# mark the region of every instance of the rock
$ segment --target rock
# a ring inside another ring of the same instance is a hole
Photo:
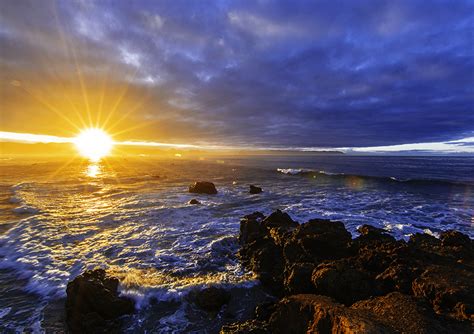
[[[196,199],[192,199],[187,203],[193,205],[198,205],[202,203],[200,202]]]
[[[274,301],[270,301],[262,303],[256,306],[255,311],[255,317],[256,319],[262,321],[268,321],[271,315],[274,311],[275,310],[276,302]]]
[[[290,229],[298,227],[299,225],[297,222],[293,221],[291,217],[286,213],[281,211],[282,210],[277,210],[265,218],[262,222],[262,223],[265,227],[269,229],[272,228],[277,228]]]
[[[292,294],[311,293],[315,291],[314,286],[311,279],[313,271],[315,267],[315,263],[295,263],[285,270],[285,279],[284,283],[285,289],[288,294]]]
[[[350,309],[361,311],[365,311],[378,321],[398,333],[430,334],[439,333],[461,333],[465,332],[467,326],[456,326],[449,322],[442,321],[434,314],[432,310],[410,296],[396,292],[387,295],[363,301],[358,302],[352,305]]]
[[[262,192],[263,191],[261,187],[256,186],[252,185],[250,185],[249,193],[252,194],[258,194]]]
[[[390,292],[391,291],[399,291],[407,294],[411,294],[412,284],[413,280],[420,275],[422,270],[417,266],[405,263],[395,260],[390,265],[390,266],[381,273],[376,276],[377,285],[378,284],[382,291]]]
[[[72,333],[76,333],[96,331],[97,328],[107,328],[108,322],[126,314],[130,314],[134,312],[134,303],[131,299],[119,296],[118,291],[119,279],[107,275],[104,269],[96,269],[85,272],[77,277],[67,285],[66,313],[68,326]]]
[[[338,259],[348,255],[349,250],[348,245],[351,240],[351,234],[345,228],[343,223],[334,221],[319,219],[314,219],[298,226],[285,244],[284,249],[285,258],[288,263],[303,262],[309,262],[318,263],[323,260]]]
[[[266,323],[256,320],[249,320],[242,323],[237,323],[225,325],[221,328],[220,334],[268,334],[272,333],[268,330],[268,326]]]
[[[261,238],[265,237],[267,232],[261,222],[265,217],[262,213],[258,212],[254,212],[254,213],[246,216],[241,220],[240,225],[239,244],[244,245]]]
[[[413,281],[412,286],[414,295],[425,299],[432,304],[433,308],[436,312],[458,320],[469,320],[474,321],[474,271],[472,269],[463,269],[450,266],[449,267],[436,265],[431,265],[417,278]]]
[[[374,319],[369,314],[347,308],[328,297],[309,294],[301,294],[284,298],[278,304],[269,321],[269,326],[271,333],[279,334],[324,333],[394,333],[393,331]]]
[[[380,292],[374,279],[369,273],[354,266],[353,261],[344,259],[338,261],[323,263],[314,268],[311,279],[313,283],[315,293],[331,297],[343,304],[350,305],[356,301],[367,298],[371,296],[378,295]]]
[[[195,183],[189,187],[189,192],[191,193],[210,194],[217,194],[217,190],[215,186],[212,182],[208,182],[200,181]]]
[[[211,312],[218,312],[224,304],[228,303],[231,297],[230,293],[226,290],[222,288],[213,287],[209,287],[201,290],[197,292],[194,298],[195,304],[200,308],[206,311]]]

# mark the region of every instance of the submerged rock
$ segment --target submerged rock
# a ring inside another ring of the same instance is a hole
[[[193,205],[198,205],[202,203],[196,199],[192,199],[187,203]]]
[[[252,194],[258,194],[262,192],[263,191],[261,187],[255,186],[254,185],[250,185],[249,188],[249,193]]]
[[[104,269],[96,269],[87,271],[77,277],[67,285],[66,313],[69,330],[73,333],[95,332],[116,326],[112,321],[126,314],[130,314],[134,312],[134,301],[128,298],[120,297],[118,293],[118,279],[107,275]]]
[[[197,292],[194,298],[194,301],[197,306],[202,309],[209,312],[218,312],[224,304],[228,303],[231,297],[229,292],[222,288],[213,287],[209,287],[201,290]]]
[[[190,193],[211,194],[217,194],[217,190],[215,186],[212,182],[198,181],[200,182],[196,182],[188,188]]]

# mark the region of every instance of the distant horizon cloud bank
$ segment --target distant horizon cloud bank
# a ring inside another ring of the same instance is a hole
[[[151,141],[135,141],[131,140],[123,141],[114,141],[114,145],[123,146],[129,146],[185,149],[222,150],[277,151],[311,152],[340,151],[344,153],[387,153],[387,154],[400,152],[423,153],[474,153],[474,137],[467,137],[461,139],[443,142],[417,143],[397,145],[362,147],[264,147],[211,145],[202,145],[175,143],[167,143]],[[9,142],[29,144],[68,143],[73,144],[75,137],[65,137],[39,134],[23,133],[0,131],[0,142]]]

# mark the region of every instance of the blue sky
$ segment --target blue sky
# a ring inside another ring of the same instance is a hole
[[[111,92],[127,85],[127,95],[144,101],[126,116],[127,124],[147,123],[144,128],[127,132],[127,140],[163,141],[196,144],[267,147],[361,148],[424,143],[444,143],[457,151],[473,151],[474,121],[474,2],[470,1],[115,1],[22,1],[0,1],[0,61],[2,73],[1,89],[3,97],[2,130],[61,135],[50,122],[27,122],[40,116],[54,117],[38,103],[18,93],[18,85],[30,90],[43,86],[48,95],[57,90],[50,82],[64,82],[67,87],[80,87],[76,75],[79,66],[86,87],[93,93],[97,82],[105,81]],[[430,144],[435,151],[446,151],[446,146]],[[414,146],[414,150],[424,151],[425,147]],[[28,106],[20,109],[19,101]]]

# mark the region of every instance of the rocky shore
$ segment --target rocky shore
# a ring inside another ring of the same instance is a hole
[[[408,241],[396,240],[383,230],[366,225],[359,228],[360,236],[354,240],[341,222],[314,219],[300,225],[284,212],[277,211],[266,217],[257,212],[243,218],[240,225],[240,247],[239,256],[244,266],[258,277],[264,287],[280,298],[278,302],[265,304],[256,309],[255,319],[222,327],[221,333],[439,333],[472,333],[474,317],[474,241],[458,231],[443,231],[439,239],[427,234],[415,234]]]
[[[267,216],[257,212],[246,216],[241,220],[239,238],[240,249],[238,255],[242,265],[259,279],[263,288],[276,298],[255,307],[254,319],[223,325],[221,334],[269,333],[472,333],[474,318],[474,241],[464,234],[452,230],[441,233],[439,239],[427,234],[415,234],[407,241],[395,239],[383,230],[365,224],[359,228],[360,235],[354,239],[341,222],[318,219],[314,219],[302,224],[296,222],[287,214],[278,210]],[[107,276],[103,270],[97,269],[83,273],[67,285],[66,311],[69,330],[74,333],[120,331],[120,316],[134,312],[133,300],[118,296],[118,280]],[[214,315],[232,298],[224,289],[209,287],[196,292],[192,297],[196,306]],[[206,193],[213,192],[206,184]]]

